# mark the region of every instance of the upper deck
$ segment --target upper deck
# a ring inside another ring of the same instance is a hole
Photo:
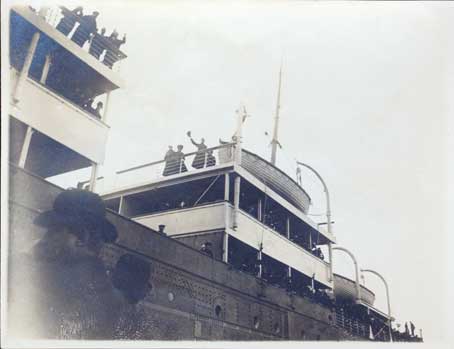
[[[124,82],[112,68],[114,63],[127,56],[118,49],[110,46],[96,47],[105,53],[101,58],[93,55],[93,40],[88,49],[84,43],[77,44],[73,39],[83,17],[74,15],[73,35],[52,24],[49,8],[43,7],[38,11],[26,6],[15,6],[10,9],[8,20],[9,24],[10,103],[8,112],[10,116],[10,161],[42,177],[47,177],[103,163],[105,155],[105,148],[110,128],[106,121],[110,93],[124,86]],[[71,11],[63,7],[52,12],[62,18]]]
[[[199,153],[193,152],[185,154],[185,172],[178,168],[165,174],[166,168],[166,160],[161,160],[118,171],[113,180],[99,179],[97,186],[98,190],[105,200],[111,200],[117,198],[141,194],[157,188],[162,188],[218,176],[226,174],[237,175],[243,179],[240,206],[245,207],[252,203],[248,198],[252,196],[263,195],[262,201],[267,198],[274,203],[275,207],[287,212],[310,227],[326,242],[335,240],[334,236],[321,227],[307,216],[311,201],[310,197],[298,183],[283,171],[257,155],[242,148],[241,160],[235,159],[235,143],[208,148],[205,154],[212,153],[215,159],[213,163],[199,168],[195,168],[189,165]],[[233,191],[233,179],[230,179],[230,191]],[[265,218],[259,216],[254,210],[255,218]],[[233,204],[233,192],[229,196]]]

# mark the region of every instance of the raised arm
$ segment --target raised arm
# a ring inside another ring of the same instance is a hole
[[[190,139],[193,145],[197,147],[201,146],[200,145],[200,144],[195,142],[191,136]]]

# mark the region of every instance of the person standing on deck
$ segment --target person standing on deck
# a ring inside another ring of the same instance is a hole
[[[225,147],[221,148],[218,150],[219,164],[231,162],[233,158],[233,147],[231,146],[227,146]],[[219,144],[222,145],[227,145],[231,143],[236,143],[236,137],[232,135],[231,142],[225,141],[221,139],[219,139]]]
[[[177,173],[187,172],[187,168],[184,161],[185,157],[185,155],[182,151],[183,147],[183,145],[178,145],[177,148],[177,152],[175,152],[175,162],[177,166],[176,167],[175,172],[172,171],[172,174]]]
[[[104,58],[103,63],[110,68],[112,68],[114,63],[118,61],[119,60],[118,53],[119,49],[122,44],[126,43],[126,35],[125,33],[122,40],[118,39],[118,33],[115,29],[107,39],[109,42],[109,47],[108,47]]]
[[[71,40],[81,47],[83,47],[85,43],[89,39],[91,35],[97,33],[97,26],[96,19],[100,12],[94,11],[92,15],[88,15],[84,16],[80,19],[80,23],[73,35]]]
[[[165,166],[163,172],[163,176],[167,176],[178,172],[178,164],[176,160],[176,155],[175,157],[176,152],[173,150],[173,146],[169,145],[168,150],[166,153],[164,158],[165,162]]]
[[[187,131],[187,135],[190,139],[193,145],[197,147],[197,152],[192,163],[192,167],[198,169],[205,167],[205,165],[207,153],[206,151],[207,147],[205,144],[205,139],[201,137],[201,142],[199,143],[195,142],[192,137],[191,135],[191,131]]]
[[[217,165],[216,164],[216,159],[214,155],[213,154],[213,150],[209,150],[207,151],[207,155],[206,166],[208,167]]]
[[[66,36],[72,31],[75,25],[78,18],[83,15],[83,8],[80,6],[71,11],[62,10],[63,17],[59,22],[56,27],[56,29]]]
[[[106,36],[104,35],[106,31],[106,28],[102,28],[100,33],[95,33],[91,41],[89,49],[89,53],[96,58],[99,59],[100,57],[106,49],[105,44]]]
[[[410,320],[410,324],[411,336],[414,337],[415,335],[415,326]]]

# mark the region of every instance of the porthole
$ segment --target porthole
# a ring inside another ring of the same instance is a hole
[[[174,294],[171,292],[169,292],[168,295],[168,300],[171,302],[173,302],[175,298]]]
[[[220,318],[219,317],[221,316],[222,312],[222,307],[220,305],[216,305],[215,309],[215,313],[216,317]]]
[[[258,329],[260,326],[260,321],[258,316],[254,316],[253,321],[253,325],[255,329]]]

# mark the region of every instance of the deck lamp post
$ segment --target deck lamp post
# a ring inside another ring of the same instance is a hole
[[[321,176],[314,168],[307,164],[297,161],[297,165],[300,165],[310,170],[315,174],[322,184],[323,186],[326,198],[326,208],[327,226],[329,235],[332,235],[331,216],[330,200],[328,188],[325,182]],[[331,241],[328,245],[329,250],[330,266],[330,273],[329,277],[331,282],[333,279],[332,254],[332,250]]]
[[[389,319],[388,320],[389,332],[390,342],[393,342],[392,336],[392,332],[391,323],[392,322],[391,311],[390,301],[388,284],[387,283],[383,276],[377,272],[373,270],[367,269],[361,269],[361,272],[364,273],[366,272],[371,273],[375,275],[380,278],[383,282],[385,286],[386,294],[387,298],[388,316]]]
[[[339,250],[344,252],[348,254],[352,259],[354,263],[355,271],[355,276],[356,296],[356,302],[358,303],[361,301],[360,294],[359,273],[359,270],[357,261],[355,257],[350,251],[345,248],[337,246],[332,248],[334,250]]]

